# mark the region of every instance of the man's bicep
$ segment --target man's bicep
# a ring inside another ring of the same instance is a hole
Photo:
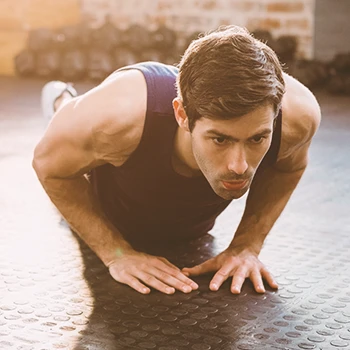
[[[43,137],[35,149],[33,163],[36,171],[39,177],[69,178],[81,175],[88,171],[92,168],[103,164],[103,160],[96,159],[93,148],[91,136],[91,124],[87,121],[84,122],[80,111],[76,107],[76,100],[73,100],[68,103],[57,113],[49,125]]]
[[[138,72],[131,72],[116,77],[108,83],[103,84],[72,100],[57,112],[49,125],[44,136],[36,148],[34,158],[34,167],[38,174],[45,176],[68,178],[82,175],[93,168],[106,163],[120,165],[137,146],[143,130],[147,92],[142,74]]]

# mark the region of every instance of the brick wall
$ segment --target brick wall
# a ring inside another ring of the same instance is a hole
[[[104,22],[107,15],[111,17],[112,21],[119,27],[124,28],[134,22],[154,28],[161,24],[165,24],[182,34],[198,31],[206,31],[214,29],[221,25],[234,24],[246,27],[250,30],[261,29],[268,29],[276,36],[287,34],[296,35],[299,39],[299,46],[298,57],[313,58],[313,28],[315,0],[193,0],[130,0],[126,1],[104,0],[82,0],[82,9],[83,17],[96,26]]]
[[[108,15],[119,28],[126,28],[132,23],[137,23],[148,26],[151,30],[161,24],[165,24],[182,35],[200,31],[204,32],[215,29],[220,25],[235,24],[246,27],[250,30],[261,29],[271,30],[276,37],[285,34],[296,35],[299,39],[299,49],[298,56],[310,58],[313,56],[313,40],[314,0],[175,0],[50,0],[0,0],[0,74],[14,75],[14,64],[13,60],[17,53],[24,48],[29,30],[41,27],[56,28],[77,23],[83,19],[88,20],[92,26],[97,26],[103,23]]]
[[[81,19],[81,10],[79,0],[0,0],[0,75],[15,75],[13,59],[25,46],[29,30],[42,27],[51,28],[57,28],[66,25],[79,23]]]

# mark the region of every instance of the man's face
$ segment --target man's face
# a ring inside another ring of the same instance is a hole
[[[274,112],[272,106],[265,106],[259,108],[252,112],[241,117],[228,120],[216,120],[203,117],[196,122],[191,134],[192,144],[192,151],[198,166],[206,178],[217,195],[228,200],[239,198],[245,194],[250,186],[254,175],[260,163],[270,147],[272,136],[274,117]]]

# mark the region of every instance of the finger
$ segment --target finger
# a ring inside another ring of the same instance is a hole
[[[198,285],[193,282],[181,273],[176,273],[176,275],[174,276],[166,271],[153,267],[152,267],[148,269],[147,273],[153,276],[159,280],[167,285],[185,293],[190,293],[193,289],[197,289]],[[194,285],[192,289],[192,284]]]
[[[232,281],[231,286],[231,292],[234,294],[238,294],[241,292],[241,288],[247,276],[247,268],[243,267],[239,268],[238,268],[236,272],[234,272]]]
[[[147,294],[150,293],[150,289],[143,284],[136,278],[132,276],[129,276],[124,282],[120,282],[129,285],[130,287],[143,294]]]
[[[174,276],[176,283],[177,281],[176,285],[171,284],[178,289],[181,290],[185,292],[189,292],[193,290],[194,289],[198,289],[198,284],[193,281],[181,272],[181,270],[172,268],[172,267],[167,264],[161,265],[158,264],[158,267],[156,264],[155,268],[152,273],[158,277],[160,279],[164,281],[167,280],[168,276]],[[191,290],[188,290],[187,286],[189,286]],[[161,274],[165,274],[164,276]]]
[[[149,286],[157,290],[166,294],[171,294],[175,293],[175,289],[166,284],[159,280],[154,276],[148,273],[143,272],[139,271],[137,275],[134,276]]]
[[[212,272],[217,270],[217,266],[215,259],[210,259],[205,262],[191,268],[183,268],[182,271],[184,273],[195,276],[209,272]]]
[[[158,257],[159,261],[160,260],[170,267],[175,269],[179,271],[181,271],[180,268],[179,268],[175,265],[173,264],[165,258],[163,257]]]
[[[263,277],[272,288],[277,289],[278,287],[278,285],[273,276],[265,267],[262,269],[261,270],[261,274]]]
[[[261,272],[258,270],[253,270],[250,275],[250,278],[253,284],[256,291],[256,292],[260,293],[264,293],[265,291],[265,290],[262,279]]]
[[[224,265],[214,276],[210,283],[210,286],[209,286],[212,291],[217,291],[225,280],[231,275],[232,275],[232,266],[228,265]]]

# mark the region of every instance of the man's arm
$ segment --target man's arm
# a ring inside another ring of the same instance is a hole
[[[313,95],[307,90],[305,100],[306,104],[295,104],[289,102],[293,112],[286,120],[283,126],[286,130],[282,142],[278,162],[273,166],[265,167],[257,171],[251,186],[248,196],[244,213],[231,244],[226,250],[217,256],[193,268],[182,270],[189,275],[195,275],[211,271],[217,271],[210,284],[211,290],[217,290],[229,276],[233,276],[231,287],[232,293],[239,293],[246,277],[251,279],[257,292],[265,292],[262,279],[266,279],[270,286],[276,288],[277,284],[270,273],[258,259],[259,254],[267,235],[280,215],[297,185],[307,165],[308,159],[308,150],[313,136],[318,128],[321,116],[319,107]]]
[[[106,265],[113,259],[116,249],[128,249],[129,245],[109,222],[101,209],[89,183],[84,174],[93,168],[107,163],[111,161],[122,163],[123,156],[127,156],[121,147],[133,148],[137,147],[137,138],[136,129],[128,122],[120,122],[112,123],[111,110],[116,109],[107,97],[113,93],[120,95],[118,83],[111,83],[104,86],[100,86],[79,97],[73,99],[64,106],[55,114],[44,135],[34,150],[33,166],[42,185],[52,201],[70,225],[87,243],[96,253]],[[118,142],[114,142],[115,150],[114,155],[109,148],[103,145],[107,134],[112,134]],[[127,120],[138,116],[137,108],[129,110],[130,116]],[[134,134],[134,142],[129,142],[125,138],[124,134]],[[119,108],[126,112],[127,106],[119,104]],[[104,130],[103,135],[99,130]]]
[[[262,248],[266,237],[285,207],[303,174],[307,164],[299,169],[288,171],[283,171],[274,166],[267,167],[256,174],[250,190],[248,196],[244,213],[233,239],[227,249],[237,256],[242,255],[243,258],[239,267],[235,272],[232,282],[232,291],[239,293],[244,280],[249,277],[252,281],[257,292],[265,292],[263,277],[273,289],[278,287],[271,274],[260,262],[257,258]],[[222,283],[219,277],[217,281],[211,283]],[[306,152],[306,146],[305,148],[300,154]]]
[[[308,165],[308,151],[313,137],[319,126],[321,118],[320,108],[313,94],[304,86],[289,75],[284,74],[287,90],[283,103],[283,109],[284,113],[280,148],[276,164],[258,170],[252,183],[248,196],[244,213],[233,240],[230,246],[247,246],[248,241],[247,232],[249,232],[249,248],[259,254],[266,237],[283,210]]]
[[[297,151],[299,162],[293,166],[287,167],[281,167],[278,163],[273,166],[269,166],[257,171],[253,181],[247,198],[245,210],[230,247],[237,249],[240,247],[251,249],[254,253],[259,254],[261,250],[264,240],[285,207],[303,174],[307,165],[307,153],[310,142]]]
[[[146,86],[142,73],[137,71],[128,71],[111,79],[80,97],[74,99],[58,110],[34,153],[33,166],[42,185],[52,201],[76,233],[81,237],[109,268],[112,277],[142,293],[151,292],[142,282],[163,292],[170,294],[175,292],[175,288],[187,292],[198,287],[194,282],[184,276],[178,268],[163,258],[155,257],[135,251],[116,228],[109,221],[101,208],[89,182],[84,174],[95,167],[108,163],[117,166],[121,166],[137,147],[143,131],[146,108],[147,93]]]

